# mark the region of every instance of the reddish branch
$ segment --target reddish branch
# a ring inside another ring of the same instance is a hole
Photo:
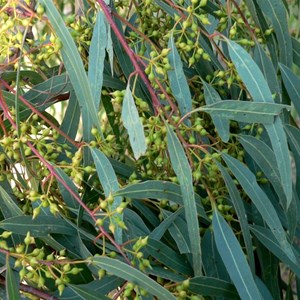
[[[97,0],[98,5],[99,4],[103,11],[111,27],[118,39],[122,46],[124,50],[127,54],[131,61],[136,71],[144,82],[150,94],[152,101],[153,106],[156,112],[158,112],[158,109],[161,105],[157,96],[153,88],[152,87],[150,82],[146,75],[137,61],[136,56],[136,55],[128,45],[123,35],[122,35],[113,19],[110,8],[105,3],[103,0]]]

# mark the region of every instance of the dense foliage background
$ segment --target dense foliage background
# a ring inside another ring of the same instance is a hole
[[[300,295],[299,203],[300,183],[300,82],[299,1],[273,0],[142,0],[14,1],[0,1],[0,264],[0,290],[2,299],[189,299],[293,299]]]

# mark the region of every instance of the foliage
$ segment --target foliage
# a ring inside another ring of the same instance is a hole
[[[283,0],[208,1],[204,0],[145,0],[85,1],[12,1],[0,1],[1,44],[0,49],[1,78],[0,103],[0,230],[1,292],[6,291],[3,299],[19,299],[21,295],[30,299],[245,299],[291,299],[300,295],[299,219],[300,167],[300,131],[299,127],[300,101],[300,55],[299,30],[289,30],[297,16],[299,2],[288,4]]]

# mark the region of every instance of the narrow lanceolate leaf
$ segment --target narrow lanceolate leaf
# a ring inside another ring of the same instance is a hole
[[[292,38],[293,54],[293,61],[299,68],[300,66],[300,45],[299,41],[294,38]]]
[[[46,8],[45,12],[51,23],[54,29],[56,34],[60,40],[62,44],[61,53],[64,63],[65,67],[67,71],[73,86],[82,110],[88,112],[91,119],[89,123],[94,126],[98,127],[99,131],[101,129],[100,124],[97,113],[98,109],[96,106],[95,100],[92,93],[87,75],[84,68],[82,60],[79,54],[76,46],[65,24],[63,19],[57,10],[53,2],[45,0],[40,0],[40,3]],[[85,126],[85,122],[83,125]]]
[[[111,70],[111,74],[113,77],[114,71],[113,73],[114,65],[113,67],[114,57],[114,52],[112,39],[111,32],[111,28],[106,19],[107,33],[107,41],[106,50],[108,54]]]
[[[279,61],[291,68],[292,62],[292,44],[291,37],[289,33],[286,10],[283,4],[283,0],[257,0],[257,2],[263,12],[269,19],[274,29],[278,43],[279,53]]]
[[[139,117],[138,111],[135,105],[133,97],[128,83],[126,90],[123,102],[122,113],[121,117],[123,121],[124,127],[127,129],[129,137],[131,147],[133,151],[135,159],[137,159],[146,152],[146,142],[142,123]]]
[[[114,196],[119,196],[126,197],[134,199],[143,199],[147,198],[156,199],[166,199],[176,203],[182,206],[184,205],[183,200],[182,192],[179,185],[174,183],[165,181],[151,180],[152,181],[147,181],[135,184],[131,184],[121,189],[114,194]],[[196,204],[197,210],[199,215],[204,218],[208,220],[199,195],[195,193]]]
[[[228,40],[229,52],[231,58],[241,78],[245,84],[251,96],[256,103],[265,102],[272,103],[273,101],[271,92],[265,79],[260,69],[247,52],[240,46],[234,42]],[[282,185],[285,191],[287,202],[286,200],[285,209],[287,210],[292,199],[292,172],[289,152],[286,135],[284,131],[281,119],[277,117],[275,120],[274,124],[266,124],[265,127],[268,133],[276,159],[277,164],[280,175]]]
[[[240,245],[234,234],[232,230],[218,211],[214,211],[212,225],[213,223],[213,227],[216,245],[219,253],[224,263],[229,275],[233,282],[242,300],[243,299],[262,299],[253,277],[250,269]]]
[[[98,176],[104,191],[106,197],[109,197],[113,193],[119,189],[119,184],[115,173],[111,164],[105,155],[98,149],[90,148],[95,164]],[[122,215],[117,214],[113,215],[118,219],[112,218],[112,219],[116,227],[116,230],[114,234],[117,243],[122,244],[122,229],[117,225],[117,220],[122,220]],[[114,203],[110,206],[112,211],[118,207],[122,201],[122,197],[119,196],[114,198]]]
[[[264,227],[256,225],[252,225],[254,226],[251,226],[251,230],[262,244],[271,252],[276,256],[287,266],[300,278],[300,268],[299,260],[298,258],[298,263],[292,262],[283,250],[274,236],[270,231],[270,230]]]
[[[111,299],[101,294],[100,295],[98,291],[89,289],[79,285],[68,285],[69,288],[76,294],[77,298],[77,299],[88,300],[96,300],[98,299],[100,300]]]
[[[98,108],[100,103],[101,91],[103,83],[103,78],[104,62],[106,53],[107,39],[108,39],[107,34],[107,30],[104,13],[102,11],[98,11],[96,22],[94,27],[93,32],[91,43],[89,51],[89,56],[88,77],[92,93],[96,108]]]
[[[167,135],[167,139],[168,149],[172,166],[177,176],[180,185],[183,198],[183,202],[185,210],[185,214],[187,225],[187,230],[191,244],[192,255],[193,261],[193,267],[195,276],[200,276],[202,273],[202,263],[200,242],[199,227],[198,219],[193,186],[192,182],[192,172],[183,148],[180,142],[177,137],[172,130],[168,126]]]
[[[276,72],[273,64],[271,60],[262,47],[259,43],[257,43],[254,50],[254,59],[261,70],[263,74],[267,81],[269,87],[273,95],[275,95],[275,100],[276,102],[280,102],[281,90],[278,81]]]
[[[176,299],[168,290],[161,286],[155,281],[153,280],[145,274],[138,270],[118,260],[110,258],[97,256],[93,258],[92,263],[98,267],[105,270],[110,273],[115,275],[128,281],[136,284],[147,291],[150,294],[155,296],[159,299],[172,300]]]
[[[172,92],[178,104],[179,109],[182,116],[186,114],[192,110],[192,101],[190,92],[188,84],[183,69],[183,65],[179,54],[175,45],[173,35],[169,38],[168,46],[171,50],[168,56],[171,67],[172,65],[172,70],[168,71],[168,75]]]
[[[289,68],[282,64],[279,64],[282,76],[282,78],[288,94],[298,114],[299,117],[300,115],[300,78],[293,73],[290,68]]]
[[[204,111],[209,113],[213,117],[217,116],[224,119],[239,121],[241,122],[254,123],[271,124],[275,122],[275,117],[279,115],[283,108],[289,109],[290,107],[286,105],[271,103],[255,102],[245,101],[229,100],[225,100],[221,102],[217,102],[213,104],[204,106],[196,109],[193,111]]]
[[[245,166],[239,161],[226,154],[222,154],[222,156],[227,165],[230,169],[241,185],[243,189],[251,199],[252,201],[263,218],[264,222],[268,225],[271,230],[281,246],[283,250],[286,254],[292,261],[297,262],[291,246],[287,240],[285,232],[275,209],[272,204],[270,200],[258,184],[255,175]]]
[[[229,120],[220,117],[220,116],[216,115],[212,115],[212,120],[215,126],[217,131],[221,138],[223,142],[228,142],[229,138]],[[204,89],[204,97],[207,105],[208,104],[209,105],[215,103],[223,101],[215,89],[210,85],[203,81]]]
[[[190,291],[199,295],[205,296],[209,296],[222,297],[233,300],[234,299],[240,299],[236,290],[233,284],[229,282],[217,278],[211,277],[206,277],[208,276],[202,277],[195,277],[191,279],[190,278],[190,282],[189,291]]]
[[[276,162],[276,158],[272,150],[262,141],[252,136],[240,135],[239,140],[248,154],[250,155],[263,172],[270,182],[275,190],[282,205],[284,207],[286,200],[286,196],[283,188],[281,184],[279,171]]]
[[[15,274],[15,273],[11,268],[9,261],[9,256],[7,256],[6,263],[6,283],[5,281],[7,299],[10,300],[16,300],[20,299],[19,286],[19,274]]]
[[[0,222],[0,228],[10,231],[17,234],[26,235],[29,230],[33,237],[41,237],[49,235],[47,234],[57,233],[67,235],[72,235],[76,234],[76,230],[67,223],[67,222],[60,218],[52,216],[38,216],[35,220],[30,216],[18,216],[16,217],[8,218]]]
[[[219,163],[217,163],[220,170],[222,174],[224,181],[229,192],[230,198],[233,204],[239,220],[241,229],[243,236],[246,249],[248,257],[249,257],[249,262],[250,268],[253,274],[255,274],[255,263],[252,244],[249,226],[248,225],[247,215],[244,206],[243,201],[237,188],[233,180],[226,169]]]

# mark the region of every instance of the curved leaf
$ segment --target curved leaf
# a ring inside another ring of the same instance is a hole
[[[170,82],[170,86],[173,94],[178,104],[181,115],[183,116],[188,113],[192,110],[192,100],[191,95],[187,81],[183,69],[183,65],[181,59],[174,42],[173,34],[172,33],[168,43],[168,46],[171,50],[168,56],[171,67],[172,65],[172,70],[168,71],[168,75]]]
[[[105,155],[98,149],[90,148],[91,153],[94,160],[98,176],[104,191],[106,197],[109,197],[111,194],[119,189],[119,184],[115,173],[113,169],[111,164]],[[112,219],[116,226],[115,237],[117,242],[121,244],[122,242],[122,229],[118,226],[118,222],[116,221],[115,217],[122,220],[124,218],[119,214],[115,214]],[[122,197],[115,197],[112,205],[111,206],[112,211],[118,207],[122,201]]]
[[[260,7],[262,11],[269,19],[274,29],[278,43],[279,53],[279,58],[280,62],[290,67],[292,64],[292,45],[291,38],[289,32],[287,18],[287,14],[284,6],[282,0],[257,0],[257,2]]]
[[[6,281],[5,283],[6,287],[6,291],[7,299],[10,300],[16,300],[20,299],[19,286],[20,282],[19,279],[19,275],[17,272],[13,271],[10,265],[9,260],[9,256],[7,256],[6,263]]]
[[[171,300],[177,299],[166,289],[161,286],[156,282],[149,277],[147,275],[123,262],[114,259],[103,257],[96,256],[92,258],[92,263],[98,267],[107,271],[108,272],[113,274],[119,277],[134,283],[138,285],[143,288],[151,294],[156,296],[160,299]]]
[[[95,104],[96,108],[98,108],[100,103],[102,86],[103,84],[103,80],[104,62],[106,53],[107,39],[108,41],[107,32],[107,28],[105,20],[105,16],[102,11],[98,11],[96,19],[96,22],[94,26],[92,38],[91,43],[89,50],[89,58],[88,75],[88,79],[90,83],[91,90]]]
[[[146,152],[146,142],[144,132],[143,125],[139,117],[138,111],[135,105],[133,97],[131,93],[129,84],[128,83],[126,90],[123,102],[121,118],[122,118],[124,126],[127,129],[130,141],[131,146],[134,154],[135,159],[137,159]]]
[[[217,131],[221,138],[223,142],[228,142],[229,138],[229,124],[230,126],[229,120],[223,118],[223,120],[221,117],[217,115],[212,115],[212,119]],[[202,81],[204,88],[204,97],[207,105],[208,104],[209,105],[214,103],[221,102],[222,100],[218,93],[216,91],[212,86],[207,84],[206,82]]]
[[[98,300],[107,299],[111,299],[107,297],[100,294],[96,291],[91,290],[90,288],[86,288],[82,286],[76,285],[68,285],[69,288],[75,293],[77,297],[76,299],[89,300],[95,300],[100,299]]]
[[[167,139],[168,149],[172,166],[178,178],[183,198],[183,202],[185,210],[185,214],[187,225],[187,229],[190,241],[193,260],[193,266],[195,276],[202,274],[202,263],[200,243],[199,226],[193,186],[192,173],[186,156],[182,146],[177,137],[171,129],[167,126]]]
[[[252,201],[263,218],[264,222],[268,225],[284,251],[292,261],[297,262],[291,246],[287,240],[286,235],[276,211],[271,202],[267,196],[258,184],[254,175],[250,170],[239,161],[226,154],[222,154],[222,156],[227,165],[230,169]]]
[[[299,90],[300,84],[300,78],[293,73],[291,69],[282,64],[279,64],[282,76],[282,78],[288,94],[297,112],[298,116],[300,116],[300,88]]]
[[[98,111],[95,100],[93,96],[86,72],[85,72],[82,60],[79,54],[76,46],[72,38],[70,33],[66,27],[63,19],[57,10],[53,2],[45,0],[40,0],[40,3],[46,8],[45,11],[56,33],[62,44],[61,53],[67,71],[75,91],[78,100],[83,111],[87,112],[91,119],[84,119],[84,127],[87,123],[89,128],[86,128],[86,132],[90,131],[92,125],[97,127],[100,131],[101,128],[97,113]]]
[[[273,101],[271,92],[265,79],[259,68],[248,53],[240,46],[234,42],[228,40],[229,52],[231,58],[241,78],[245,84],[255,103],[264,102],[272,103]],[[287,202],[285,206],[287,210],[292,199],[292,172],[289,151],[287,143],[287,139],[284,131],[282,123],[278,116],[275,120],[274,124],[266,124],[265,127],[268,133],[276,159],[277,164],[280,174],[281,180],[286,196]]]
[[[240,245],[231,229],[224,219],[219,213],[218,211],[214,211],[213,216],[213,221],[212,221],[214,233],[216,244],[218,251],[235,286],[242,300],[243,299],[262,299],[253,277],[250,269]]]

